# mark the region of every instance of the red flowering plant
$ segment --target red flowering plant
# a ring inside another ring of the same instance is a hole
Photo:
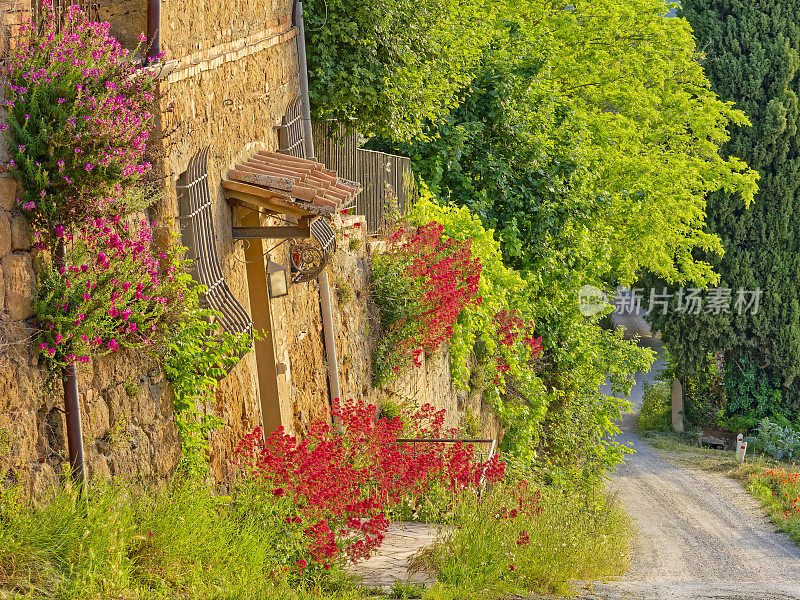
[[[289,518],[293,527],[299,526],[305,541],[304,556],[286,558],[293,565],[301,558],[323,568],[367,558],[382,542],[389,525],[389,512],[406,498],[420,496],[430,482],[435,480],[455,491],[477,488],[482,478],[494,483],[502,480],[506,466],[495,457],[484,463],[475,460],[472,446],[460,444],[443,445],[431,444],[429,448],[415,449],[411,444],[397,442],[406,427],[399,417],[392,419],[376,418],[377,408],[362,401],[336,402],[332,411],[340,426],[341,432],[325,421],[317,421],[310,426],[306,437],[302,440],[285,433],[281,427],[263,441],[260,428],[255,430],[241,441],[236,451],[244,483],[257,483],[277,497],[286,498],[296,506],[297,515]],[[440,433],[444,414],[425,405],[411,417],[411,425],[417,432]]]
[[[25,192],[18,203],[34,227],[47,234],[57,225],[66,226],[83,221],[86,217],[111,212],[122,215],[151,202],[136,184],[151,167],[144,159],[145,146],[154,118],[148,106],[154,102],[155,79],[153,74],[141,69],[134,57],[109,34],[109,23],[90,22],[77,5],[68,6],[62,20],[48,0],[43,5],[44,18],[40,28],[29,20],[22,24],[16,44],[10,52],[8,71],[9,84],[5,102],[8,112],[7,124],[12,152],[11,172],[22,180]],[[54,238],[44,235],[44,243]]]
[[[523,368],[517,368],[512,371],[512,366],[521,367],[538,358],[542,350],[542,338],[533,336],[533,323],[525,320],[518,316],[516,310],[503,310],[497,312],[493,319],[494,338],[497,343],[494,359],[496,370],[493,382],[496,386],[501,384],[510,372],[519,372]]]
[[[146,220],[132,227],[117,216],[89,218],[72,233],[57,225],[55,236],[64,240],[67,250],[61,267],[48,266],[40,276],[34,306],[41,334],[36,348],[43,359],[53,367],[76,362],[90,362],[90,357],[114,352],[124,347],[132,348],[148,346],[161,337],[169,327],[170,314],[181,305],[191,281],[176,256],[152,252],[152,232]]]
[[[468,306],[480,303],[478,288],[481,272],[481,262],[472,257],[471,241],[457,241],[443,234],[443,227],[435,221],[418,227],[399,228],[388,238],[386,251],[376,257],[373,263],[371,285],[373,296],[379,308],[384,335],[377,349],[373,363],[375,382],[381,386],[412,365],[421,366],[421,354],[431,354],[452,337],[457,318]]]

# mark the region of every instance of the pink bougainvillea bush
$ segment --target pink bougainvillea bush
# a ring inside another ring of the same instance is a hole
[[[63,20],[57,16],[50,1],[43,4],[44,17],[41,29],[28,21],[21,26],[16,44],[10,53],[8,70],[9,84],[5,102],[8,112],[8,132],[12,153],[11,172],[23,181],[25,193],[18,203],[35,228],[47,234],[56,226],[82,222],[86,217],[111,212],[122,215],[147,203],[146,196],[136,184],[151,167],[145,159],[145,147],[154,117],[149,107],[155,100],[155,82],[153,74],[139,68],[139,64],[109,33],[109,23],[92,23],[76,5],[67,7]]]
[[[421,227],[398,228],[389,239],[387,250],[375,258],[372,271],[372,292],[380,311],[383,335],[373,362],[375,383],[383,384],[411,365],[421,366],[421,356],[435,351],[453,335],[453,328],[460,314],[471,304],[480,303],[478,288],[481,271],[480,260],[472,257],[471,241],[457,241],[443,235],[443,228],[439,223],[432,222]]]
[[[388,513],[405,499],[420,497],[435,482],[455,492],[478,488],[482,480],[494,483],[502,481],[506,465],[495,457],[486,462],[476,461],[473,446],[459,442],[448,444],[413,444],[397,442],[402,435],[438,436],[455,433],[443,431],[444,412],[426,405],[410,416],[406,424],[398,417],[390,420],[376,417],[376,407],[360,401],[338,402],[334,403],[333,416],[341,426],[341,433],[326,421],[315,422],[309,428],[307,436],[301,440],[278,429],[263,442],[261,429],[255,430],[241,441],[236,452],[244,481],[262,486],[278,497],[286,497],[296,505],[297,513],[290,522],[302,530],[307,554],[302,559],[323,567],[366,558],[379,546],[389,525]]]
[[[164,335],[175,308],[183,303],[190,281],[177,257],[152,251],[152,231],[146,220],[131,226],[116,216],[89,218],[71,233],[60,226],[56,226],[55,237],[63,240],[67,249],[62,266],[47,268],[41,276],[36,299],[36,312],[41,330],[40,340],[36,347],[39,353],[49,364],[56,365],[90,361],[90,357],[114,352],[123,347],[133,348],[148,346]]]

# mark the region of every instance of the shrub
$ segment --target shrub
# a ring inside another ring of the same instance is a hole
[[[147,108],[154,100],[155,79],[153,75],[139,69],[137,62],[109,33],[109,24],[90,22],[77,5],[68,6],[63,20],[57,16],[50,1],[43,5],[45,17],[41,32],[29,19],[21,26],[17,42],[10,55],[9,74],[8,124],[12,150],[11,172],[22,180],[25,190],[21,205],[34,228],[47,233],[57,224],[66,225],[109,212],[125,214],[148,203],[141,191],[132,187],[151,166],[144,160],[145,146],[154,116]]]
[[[547,324],[534,322],[542,308],[534,299],[529,282],[524,274],[504,265],[500,242],[494,238],[494,232],[484,227],[479,217],[466,208],[434,203],[428,191],[423,189],[421,198],[409,210],[408,219],[414,226],[434,221],[444,226],[444,234],[471,246],[472,252],[481,265],[478,293],[480,301],[469,304],[457,318],[449,345],[451,374],[457,386],[482,390],[504,426],[503,448],[508,452],[526,455],[531,462],[540,461],[541,455],[537,450],[539,431],[550,399],[539,372],[548,359],[542,356],[541,338],[534,335],[537,328],[544,328]]]
[[[436,411],[429,405],[422,406],[405,424],[399,419],[376,419],[377,408],[362,401],[342,403],[334,403],[333,416],[341,423],[342,434],[337,433],[327,422],[316,421],[309,428],[307,437],[301,441],[279,429],[262,443],[260,428],[243,439],[236,451],[243,471],[243,480],[250,485],[259,483],[276,496],[290,498],[299,511],[292,523],[301,525],[306,541],[306,553],[300,558],[316,569],[366,558],[379,546],[389,525],[388,512],[407,499],[420,499],[431,485],[444,485],[453,492],[476,488],[484,475],[490,483],[502,480],[506,466],[495,457],[483,464],[474,460],[472,446],[461,444],[430,444],[424,449],[396,441],[405,428],[407,434],[438,437],[442,435],[443,411]]]
[[[222,426],[224,422],[214,415],[202,411],[203,405],[214,400],[218,381],[227,375],[228,370],[237,364],[241,355],[250,349],[254,336],[248,333],[236,334],[221,331],[215,320],[218,312],[199,309],[199,295],[204,289],[201,285],[190,289],[184,300],[185,311],[173,326],[161,357],[166,375],[171,384],[174,401],[175,420],[181,442],[181,456],[178,471],[191,479],[205,476],[208,471],[207,453],[209,449],[208,435],[211,431]]]
[[[652,385],[645,382],[644,387],[643,399],[637,423],[637,429],[644,431],[671,431],[672,425],[671,388],[669,384],[663,381],[655,381]]]
[[[389,238],[387,251],[375,258],[372,268],[372,294],[379,308],[384,335],[376,350],[374,365],[375,383],[383,385],[412,364],[421,366],[421,353],[431,354],[452,337],[457,318],[467,306],[480,303],[477,293],[481,270],[480,261],[472,257],[470,240],[460,242],[443,235],[443,227],[437,223],[432,223],[409,229],[400,228]]]
[[[152,236],[149,224],[145,221],[132,228],[118,218],[94,217],[85,221],[74,234],[59,225],[55,234],[70,246],[61,267],[47,266],[39,279],[35,301],[35,313],[40,330],[37,351],[51,368],[77,362],[89,362],[91,357],[114,352],[123,347],[136,348],[145,347],[165,337],[182,305],[191,279],[181,272],[182,263],[173,255],[152,252],[151,248]]]
[[[575,494],[551,488],[537,489],[524,480],[513,484],[500,484],[483,497],[465,491],[454,508],[451,526],[444,530],[434,546],[424,551],[416,563],[436,572],[440,589],[455,588],[461,593],[442,595],[461,598],[527,596],[533,593],[567,592],[573,579],[591,580],[622,573],[626,564],[630,536],[629,523],[623,511],[614,503],[601,496],[588,509],[583,494]],[[437,597],[435,586],[431,595]]]
[[[750,493],[759,498],[767,510],[771,519],[781,531],[788,533],[793,541],[800,544],[800,472],[786,470],[774,467],[770,468],[760,467],[755,473],[750,473],[747,488]]]
[[[787,426],[782,426],[765,418],[758,424],[757,436],[747,436],[747,440],[750,451],[758,451],[780,460],[800,460],[800,433]]]
[[[789,408],[783,406],[780,384],[763,369],[759,368],[756,361],[748,357],[743,357],[737,360],[730,360],[726,366],[724,381],[725,394],[727,400],[721,421],[732,429],[751,429],[757,426],[761,420],[767,418],[773,421],[780,421],[784,412],[790,413]]]

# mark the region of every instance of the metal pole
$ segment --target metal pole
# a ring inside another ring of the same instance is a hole
[[[341,394],[338,373],[338,361],[336,348],[332,315],[330,290],[328,280],[327,272],[323,271],[318,277],[320,302],[324,337],[324,349],[327,363],[330,395],[331,400],[336,399],[341,399]],[[334,423],[341,432],[341,424],[334,420]]]
[[[66,415],[68,451],[72,479],[83,492],[86,482],[81,420],[76,367],[74,362],[64,367],[63,372],[64,400]],[[55,262],[57,267],[63,266],[65,257],[65,244],[63,238],[59,240],[55,255]]]
[[[298,27],[297,47],[298,53],[298,61],[300,85],[300,93],[303,135],[306,158],[311,160],[315,159],[310,108],[305,38],[302,3],[300,0],[295,0],[293,8],[293,25]]]

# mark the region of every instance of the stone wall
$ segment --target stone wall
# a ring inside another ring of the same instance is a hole
[[[223,271],[235,295],[247,309],[249,302],[244,269],[231,240],[231,211],[222,197],[220,182],[230,166],[258,148],[274,150],[278,142],[275,129],[288,105],[298,94],[297,56],[288,2],[274,2],[265,9],[261,1],[221,3],[209,1],[190,6],[166,0],[162,7],[162,46],[173,63],[170,74],[159,82],[161,97],[157,111],[158,126],[149,149],[156,179],[163,182],[163,197],[149,212],[161,243],[168,244],[180,227],[176,182],[194,153],[210,144],[209,184],[214,203],[215,229]],[[47,486],[55,484],[67,455],[61,383],[39,367],[32,349],[32,300],[35,288],[36,262],[30,251],[30,235],[23,217],[16,211],[17,183],[6,175],[8,157],[4,146],[0,151],[0,317],[0,481],[21,481],[28,493],[40,494]],[[173,419],[171,391],[158,364],[127,353],[96,360],[78,374],[87,466],[90,474],[136,477],[163,477],[175,470],[180,448]],[[227,480],[230,454],[241,436],[261,423],[254,357],[250,352],[218,386],[215,401],[200,409],[221,416],[227,425],[212,434],[211,454],[212,474],[220,482]],[[113,30],[129,48],[144,28],[146,2],[102,1],[99,16],[111,19]],[[23,16],[19,3],[3,7],[2,26]],[[8,27],[0,27],[5,35],[0,53],[8,50]],[[230,25],[241,22],[243,31]]]
[[[232,241],[231,228],[243,216],[240,208],[232,212],[222,196],[221,180],[232,166],[259,149],[275,150],[278,142],[275,127],[299,91],[295,31],[290,25],[290,0],[274,1],[266,9],[256,0],[238,0],[229,4],[203,0],[191,6],[164,0],[162,7],[162,46],[174,62],[161,81],[157,128],[150,149],[154,178],[163,183],[163,196],[149,212],[161,244],[170,244],[182,228],[176,184],[194,154],[210,145],[208,180],[212,198],[217,249],[227,283],[246,310],[263,298],[250,299],[243,248]],[[0,147],[0,483],[21,482],[28,494],[39,495],[56,483],[67,457],[62,384],[39,366],[32,348],[32,306],[37,266],[27,224],[16,209],[17,183],[5,174],[8,155]],[[128,352],[93,360],[78,373],[86,459],[90,475],[161,478],[173,473],[181,450],[172,413],[172,393],[161,368],[151,360]],[[333,292],[334,316],[342,395],[375,403],[429,403],[448,410],[448,426],[462,426],[468,408],[482,420],[483,435],[494,437],[500,431],[496,420],[476,396],[457,390],[450,379],[447,353],[438,353],[385,389],[372,388],[371,358],[378,332],[375,310],[369,300],[369,258],[362,228],[353,226],[359,219],[347,218],[341,224],[340,244],[328,269]],[[288,296],[271,301],[281,422],[288,430],[302,435],[311,421],[329,416],[327,375],[317,282],[292,285]],[[212,474],[219,483],[229,479],[229,458],[240,437],[262,423],[255,355],[251,352],[220,382],[214,401],[200,409],[221,417],[227,425],[212,434],[211,457]],[[107,16],[127,44],[140,33],[145,2],[102,1],[99,14]],[[275,254],[276,261],[288,263],[285,246]]]

